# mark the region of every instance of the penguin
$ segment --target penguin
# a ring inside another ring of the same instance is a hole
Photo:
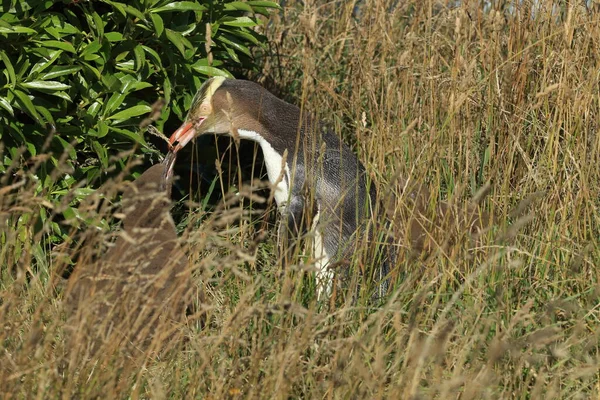
[[[179,332],[175,327],[184,325],[195,287],[192,280],[186,256],[179,244],[175,223],[170,214],[170,201],[169,196],[174,158],[170,153],[163,163],[152,166],[134,181],[127,184],[122,197],[122,228],[114,244],[93,264],[77,265],[68,282],[65,298],[69,319],[68,324],[73,330],[74,339],[80,336],[86,339],[84,343],[88,356],[95,356],[106,346],[116,346],[121,350],[132,354],[142,352],[159,343],[175,343],[172,332]],[[204,293],[199,293],[199,298],[204,301]],[[165,335],[171,340],[163,340]]]
[[[312,232],[313,246],[317,269],[317,298],[331,295],[334,276],[330,266],[347,262],[356,250],[356,244],[362,242],[366,234],[369,239],[368,222],[374,215],[377,193],[374,185],[370,182],[365,168],[348,146],[322,123],[304,112],[298,107],[281,100],[258,84],[252,81],[214,77],[204,83],[194,97],[184,122],[170,137],[171,151],[176,153],[196,137],[206,134],[229,135],[235,140],[244,139],[257,142],[263,153],[268,179],[272,187],[273,195],[280,217],[278,239],[282,248],[294,249],[294,239],[307,232]],[[387,264],[382,262],[373,276],[380,282],[378,291],[382,294],[386,289]]]

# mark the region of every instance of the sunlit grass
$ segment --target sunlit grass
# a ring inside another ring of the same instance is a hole
[[[74,262],[85,266],[110,243],[110,228],[100,221],[119,209],[114,200],[119,185],[108,185],[78,206],[80,224],[73,224],[73,244],[46,246],[53,230],[51,217],[45,222],[27,216],[65,205],[51,203],[37,190],[32,170],[8,173],[0,190],[0,302],[1,339],[0,372],[3,392],[17,397],[248,398],[596,398],[599,394],[599,229],[600,141],[597,136],[599,67],[596,52],[600,31],[597,9],[547,2],[498,2],[494,8],[474,2],[451,8],[439,2],[377,0],[358,4],[342,2],[321,3],[288,1],[284,10],[266,28],[270,41],[259,80],[277,94],[318,114],[350,145],[367,168],[393,225],[399,259],[392,272],[394,290],[376,307],[356,272],[330,301],[317,302],[309,253],[285,272],[280,268],[273,213],[257,192],[258,182],[239,184],[236,176],[224,176],[209,190],[223,190],[223,203],[208,214],[203,198],[193,193],[184,200],[194,202],[179,228],[196,286],[207,298],[196,306],[207,314],[204,326],[192,313],[189,323],[176,328],[187,339],[173,344],[171,335],[160,335],[154,350],[168,343],[169,352],[147,351],[129,358],[111,350],[90,361],[71,347],[62,303],[63,285],[59,274]],[[476,213],[492,225],[476,238],[469,236],[468,203],[481,204]],[[410,237],[415,221],[426,231],[426,252],[416,252]],[[368,242],[350,266],[353,273],[371,266]],[[444,221],[436,213],[448,203],[460,210]],[[236,183],[239,194],[225,192],[230,181]],[[426,190],[415,199],[414,194],[421,183]]]

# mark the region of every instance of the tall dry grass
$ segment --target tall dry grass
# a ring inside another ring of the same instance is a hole
[[[3,183],[0,201],[2,219],[0,334],[0,391],[11,397],[258,398],[596,398],[600,395],[598,346],[599,290],[599,139],[597,134],[600,31],[600,13],[577,2],[524,1],[466,2],[417,1],[318,2],[290,0],[266,28],[272,45],[264,55],[264,72],[256,78],[278,94],[322,116],[352,147],[366,166],[394,222],[399,258],[393,270],[394,289],[378,308],[366,296],[340,295],[328,304],[318,303],[314,295],[310,262],[280,273],[273,238],[259,233],[270,224],[260,211],[241,206],[241,198],[264,201],[245,185],[212,214],[192,213],[182,234],[195,284],[207,292],[207,301],[198,306],[208,314],[204,329],[193,322],[179,328],[187,340],[172,344],[168,335],[161,336],[170,349],[167,353],[147,351],[130,357],[108,350],[95,359],[87,359],[67,346],[58,273],[75,257],[70,247],[46,248],[40,246],[48,232],[26,217],[29,211],[62,205],[45,203],[35,192],[29,175]],[[493,227],[475,240],[467,236],[464,225],[434,220],[439,204],[450,204],[460,209],[473,197],[493,216]],[[97,195],[79,207],[90,225],[77,258],[93,257],[109,244],[112,233],[91,227],[101,217],[113,214],[113,205]],[[427,254],[415,254],[410,238],[411,217],[427,223]],[[369,267],[369,251],[363,251],[353,261],[353,271]],[[419,205],[411,188],[423,184],[429,193]],[[114,198],[115,187],[107,188],[103,198]]]

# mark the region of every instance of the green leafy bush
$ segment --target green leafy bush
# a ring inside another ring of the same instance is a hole
[[[234,1],[220,0],[207,2],[159,0],[138,0],[127,3],[107,0],[95,1],[3,0],[0,17],[0,140],[2,144],[0,166],[0,173],[6,173],[11,163],[20,164],[43,151],[52,152],[45,167],[36,169],[36,177],[40,182],[40,189],[57,198],[69,192],[76,183],[85,179],[88,183],[101,181],[109,166],[110,158],[137,143],[139,150],[146,153],[156,151],[147,143],[142,126],[152,122],[162,131],[166,125],[174,126],[183,118],[194,94],[206,77],[216,75],[230,76],[233,69],[250,70],[255,68],[250,48],[263,44],[265,38],[252,28],[262,24],[261,15],[266,16],[279,6],[271,1]],[[72,171],[56,181],[46,179],[45,174],[58,164],[61,154],[66,154],[65,165]],[[85,195],[84,189],[75,198]]]

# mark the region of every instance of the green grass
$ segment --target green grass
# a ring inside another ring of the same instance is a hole
[[[115,191],[110,185],[76,206],[89,229],[72,229],[82,247],[75,256],[74,244],[46,245],[53,234],[52,217],[43,223],[27,217],[43,207],[51,214],[60,204],[48,204],[36,188],[32,167],[4,175],[0,192],[0,343],[0,389],[5,396],[19,398],[106,397],[129,398],[516,398],[597,398],[600,394],[599,366],[600,238],[600,142],[597,135],[599,66],[596,51],[600,36],[599,14],[576,3],[553,7],[549,0],[509,7],[485,9],[475,2],[452,9],[434,2],[377,0],[360,6],[360,15],[353,15],[352,3],[289,2],[265,29],[272,45],[263,55],[263,72],[256,79],[281,96],[314,112],[331,124],[362,159],[395,221],[400,260],[393,271],[394,289],[378,308],[373,306],[364,287],[353,302],[354,286],[339,291],[330,302],[316,302],[310,263],[280,272],[274,233],[259,239],[260,231],[274,232],[273,220],[263,211],[240,206],[239,200],[256,190],[256,181],[237,186],[243,196],[232,195],[227,207],[218,207],[210,214],[191,211],[180,235],[186,244],[195,281],[206,294],[207,325],[202,329],[193,321],[179,329],[187,338],[165,354],[147,352],[131,358],[107,352],[96,360],[88,360],[68,345],[60,279],[57,275],[75,259],[87,260],[107,245],[108,231],[92,227],[113,212]],[[491,190],[480,202],[481,209],[493,215],[493,227],[475,241],[470,239],[463,224],[435,219],[436,208],[446,200],[461,208],[489,181]],[[418,211],[430,220],[427,254],[414,255],[405,234],[410,215]],[[421,209],[409,196],[414,183],[424,183],[428,193]],[[362,251],[350,268],[369,267],[368,251]],[[534,15],[527,11],[537,3],[542,5]],[[236,182],[236,175],[221,179]]]

